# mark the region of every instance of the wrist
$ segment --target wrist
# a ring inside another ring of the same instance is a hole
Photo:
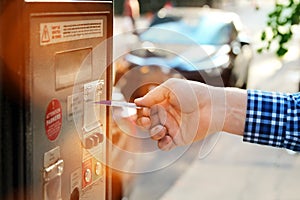
[[[225,119],[223,129],[223,131],[234,134],[239,135],[243,135],[244,133],[246,115],[247,105],[247,91],[245,90],[240,89],[236,88],[225,88],[226,103],[225,104]]]
[[[224,88],[220,87],[216,87],[203,84],[199,84],[201,88],[198,88],[198,98],[200,114],[199,127],[200,128],[199,133],[207,135],[212,134],[218,132],[223,131],[224,126],[226,117],[226,91]]]

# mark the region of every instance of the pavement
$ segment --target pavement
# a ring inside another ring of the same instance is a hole
[[[138,179],[136,183],[140,185],[128,196],[123,199],[144,199],[179,200],[186,199],[191,200],[195,199],[212,200],[244,200],[296,200],[300,199],[299,185],[300,181],[300,156],[282,149],[246,143],[243,142],[241,137],[233,136],[226,133],[218,133],[206,140],[196,144],[185,160],[185,165],[180,165],[175,163],[159,172],[145,174],[142,179]],[[295,35],[293,42],[291,42],[288,55],[282,59],[278,59],[273,52],[260,55],[255,53],[255,49],[259,47],[259,42],[260,32],[265,25],[266,15],[272,8],[274,2],[269,0],[259,3],[260,9],[256,11],[253,1],[241,0],[235,4],[229,3],[221,6],[226,10],[233,11],[239,14],[247,29],[249,34],[253,36],[252,41],[254,52],[254,57],[250,68],[248,85],[249,89],[259,89],[271,91],[290,92],[297,92],[300,78],[300,39],[299,35]],[[163,185],[165,179],[170,179],[167,185]]]

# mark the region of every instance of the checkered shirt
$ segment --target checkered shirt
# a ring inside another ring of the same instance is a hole
[[[254,90],[248,90],[247,114],[246,116],[245,131],[243,139],[245,142],[249,142],[277,147],[286,148],[291,150],[300,152],[300,93],[290,94],[286,94],[270,92],[266,92]]]

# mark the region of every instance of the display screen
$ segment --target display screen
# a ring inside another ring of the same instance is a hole
[[[90,48],[84,48],[86,49],[81,49],[77,50],[62,52],[56,54],[55,57],[55,63],[56,85],[56,90],[60,89],[75,85],[73,84],[76,83],[81,83],[92,80],[92,57],[91,53],[92,49]]]

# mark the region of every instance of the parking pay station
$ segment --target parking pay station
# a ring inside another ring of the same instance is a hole
[[[1,180],[0,199],[70,200],[89,199],[87,200],[110,199],[110,174],[106,167],[109,157],[109,145],[107,145],[110,136],[109,119],[110,114],[108,109],[95,103],[95,101],[110,99],[111,94],[112,26],[112,1],[38,0],[1,0],[1,36],[0,40],[1,66],[0,74],[1,82],[0,98],[1,116],[1,138],[0,142],[1,150],[0,158],[1,164],[0,176]]]

